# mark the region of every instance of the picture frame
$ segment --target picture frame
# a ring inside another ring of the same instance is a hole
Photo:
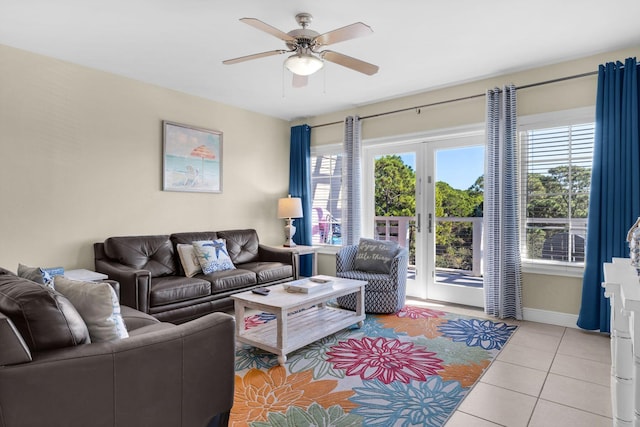
[[[222,193],[222,154],[223,132],[167,121],[163,121],[163,191]]]

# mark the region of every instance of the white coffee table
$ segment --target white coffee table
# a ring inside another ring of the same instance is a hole
[[[319,339],[323,338],[349,326],[356,324],[361,327],[365,318],[364,305],[364,296],[366,281],[338,278],[334,278],[332,287],[312,294],[294,293],[287,292],[281,284],[270,286],[270,294],[265,296],[247,291],[233,295],[236,321],[236,337],[238,341],[254,346],[278,355],[278,361],[282,366],[286,361],[286,355]],[[245,312],[247,308],[255,309],[274,314],[277,320],[245,330]],[[355,312],[338,308],[326,306],[326,302],[337,297],[356,292],[357,304]]]

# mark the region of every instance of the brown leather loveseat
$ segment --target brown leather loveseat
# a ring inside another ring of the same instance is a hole
[[[290,281],[297,277],[297,257],[289,251],[259,244],[257,232],[252,229],[178,233],[165,235],[110,237],[103,242],[94,244],[95,269],[120,283],[120,302],[164,321],[181,323],[215,311],[223,311],[233,307],[232,294],[258,287]],[[186,277],[177,249],[178,244],[190,244],[195,241],[225,239],[227,251],[236,269]]]
[[[224,313],[213,313],[180,325],[161,322],[151,316],[124,306],[120,307],[129,337],[92,343],[83,319],[67,298],[55,290],[23,278],[0,268],[0,427],[33,427],[37,426],[68,427],[113,427],[117,426],[190,427],[226,426],[233,401],[234,386],[235,322],[233,317]]]

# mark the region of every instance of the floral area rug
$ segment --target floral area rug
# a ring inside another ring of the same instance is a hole
[[[229,425],[258,427],[313,426],[442,426],[502,348],[517,327],[505,323],[473,318],[415,306],[406,306],[401,312],[391,315],[368,315],[362,328],[346,329],[289,354],[285,366],[280,366],[275,355],[246,345],[237,349],[234,404]],[[247,317],[246,328],[275,320],[272,314],[262,313]]]

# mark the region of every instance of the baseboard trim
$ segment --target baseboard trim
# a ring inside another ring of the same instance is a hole
[[[566,327],[577,328],[578,315],[566,313],[524,307],[523,310],[523,316],[524,320],[528,321],[551,324]]]

